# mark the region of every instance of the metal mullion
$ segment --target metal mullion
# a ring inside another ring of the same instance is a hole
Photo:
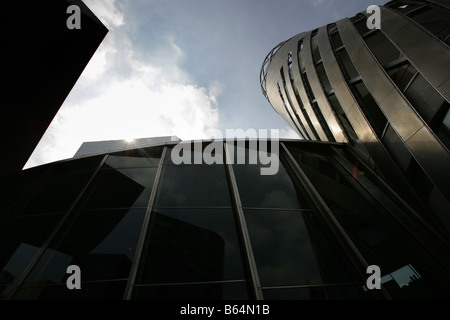
[[[109,154],[106,154],[100,162],[96,169],[77,197],[67,211],[63,216],[57,226],[53,230],[53,231],[43,244],[39,250],[30,262],[27,267],[13,284],[11,291],[6,298],[6,300],[10,300],[16,293],[28,276],[44,253],[47,249],[49,245],[59,231],[78,202],[98,173],[102,166],[105,162]]]
[[[158,187],[165,158],[167,151],[167,146],[165,146],[162,152],[160,160],[153,185],[144,219],[138,243],[136,247],[136,251],[131,268],[130,273],[123,298],[125,300],[130,300],[137,274],[137,272],[141,258],[145,240],[148,229],[156,195],[156,191]]]
[[[246,261],[250,274],[250,279],[254,295],[256,300],[262,300],[263,296],[260,281],[256,264],[246,223],[242,205],[233,168],[232,166],[233,160],[230,155],[229,150],[230,145],[227,140],[223,145],[225,153],[225,167],[229,181],[229,186],[231,187],[232,199],[236,214],[239,228],[238,232],[242,237],[245,253]],[[234,148],[234,141],[233,139],[231,147]]]
[[[306,175],[287,148],[283,142],[280,142],[282,149],[286,155],[286,159],[289,165],[293,170],[297,178],[303,186],[311,199],[314,203],[321,214],[335,235],[341,243],[345,251],[347,251],[351,260],[360,272],[361,278],[364,278],[364,274],[359,267],[363,267],[365,271],[369,265],[362,255],[345,230],[334,215]],[[381,289],[382,296],[387,299],[392,299],[382,284]]]
[[[416,70],[415,74],[413,75],[407,84],[404,89],[401,89],[403,94],[404,93],[408,90],[408,89],[412,83],[417,77],[419,75],[419,71]]]

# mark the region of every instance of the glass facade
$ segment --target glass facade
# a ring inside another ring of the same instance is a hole
[[[9,190],[8,202],[4,200],[0,217],[0,294],[2,299],[212,299],[216,300],[261,299],[311,299],[442,298],[450,296],[449,257],[447,244],[428,229],[426,224],[373,175],[363,162],[343,145],[305,142],[280,142],[279,154],[269,149],[270,156],[279,156],[278,170],[273,175],[261,175],[261,168],[268,167],[259,161],[261,141],[235,142],[233,161],[225,161],[225,142],[216,142],[216,163],[208,164],[204,161],[193,161],[189,164],[175,164],[172,160],[173,144],[64,161],[26,170],[2,181],[2,190]],[[378,265],[382,271],[383,290],[366,289],[366,269],[369,264]],[[78,265],[81,271],[81,289],[68,290],[66,283],[70,275],[66,270],[69,265]],[[198,160],[209,143],[204,142],[189,159]],[[192,147],[199,142],[187,142]]]

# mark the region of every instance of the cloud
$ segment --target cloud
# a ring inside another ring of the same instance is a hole
[[[117,6],[114,0],[84,0],[84,2],[94,13],[108,29],[121,26],[125,24],[123,14]]]
[[[25,168],[72,157],[83,141],[90,141],[175,135],[183,139],[194,139],[203,138],[208,130],[216,128],[219,121],[217,98],[221,91],[221,83],[215,82],[206,87],[198,86],[190,80],[188,74],[178,65],[185,53],[175,42],[173,38],[167,37],[166,42],[161,44],[171,50],[162,50],[158,48],[155,54],[136,54],[135,49],[126,30],[120,26],[127,24],[114,1],[96,1],[85,1],[93,12],[104,22],[113,27],[90,61],[30,158]],[[163,62],[155,65],[155,61]]]

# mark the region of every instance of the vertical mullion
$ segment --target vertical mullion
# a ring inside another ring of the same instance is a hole
[[[254,257],[249,234],[247,228],[242,205],[232,165],[233,161],[230,157],[230,152],[228,148],[230,147],[234,148],[234,140],[231,140],[231,146],[228,142],[224,142],[225,156],[225,166],[228,178],[229,178],[229,186],[231,187],[233,206],[237,215],[237,220],[239,228],[238,232],[242,237],[245,253],[246,261],[250,274],[250,279],[254,296],[258,300],[262,300],[263,296],[258,273],[256,263]]]
[[[141,257],[146,235],[148,230],[148,226],[150,221],[151,215],[153,209],[156,193],[161,175],[162,169],[167,151],[167,146],[165,146],[162,152],[160,160],[153,185],[144,219],[138,243],[136,249],[136,251],[131,268],[130,274],[124,295],[124,300],[130,300],[132,292],[134,286]]]
[[[345,230],[334,215],[308,178],[289,151],[285,144],[281,142],[282,149],[286,155],[286,159],[289,165],[293,170],[297,178],[306,190],[306,191],[316,206],[318,211],[320,212],[335,235],[342,244],[345,250],[349,253],[349,257],[357,268],[357,270],[361,270],[361,266],[366,271],[369,265],[362,255]],[[381,285],[381,297],[387,299],[392,299],[387,291]],[[364,278],[364,273],[360,271],[361,278]],[[376,292],[374,296],[378,296]]]
[[[91,176],[89,180],[66,212],[57,225],[28,265],[27,267],[18,278],[13,285],[10,293],[7,295],[6,300],[10,300],[16,293],[19,288],[23,283],[44,253],[55,236],[67,219],[69,215],[72,211],[97,174],[108,157],[107,153],[102,159],[94,172]]]

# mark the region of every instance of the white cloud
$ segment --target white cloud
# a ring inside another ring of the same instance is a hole
[[[119,8],[118,9],[116,5],[115,0],[85,0],[83,1],[108,29],[121,26],[125,24],[123,15]]]
[[[192,139],[203,138],[208,129],[217,128],[219,117],[217,106],[217,97],[220,93],[220,83],[213,83],[208,87],[200,87],[189,81],[189,76],[177,64],[184,53],[171,38],[167,38],[166,46],[174,51],[176,60],[166,54],[165,59],[173,59],[168,63],[163,63],[156,66],[145,59],[136,57],[133,46],[124,30],[119,28],[111,30],[91,60],[38,145],[25,168],[72,157],[83,141],[89,141],[148,137],[168,135],[176,135],[182,139]],[[85,1],[94,13],[115,26],[126,23],[113,1]]]

